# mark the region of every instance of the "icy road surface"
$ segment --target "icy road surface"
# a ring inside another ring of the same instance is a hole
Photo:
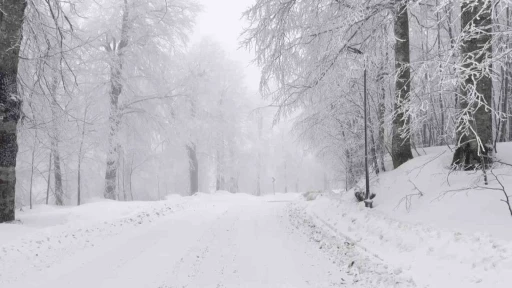
[[[179,209],[170,204],[167,208],[161,202],[140,210],[138,214],[94,223],[84,222],[78,227],[71,223],[49,227],[22,235],[0,249],[0,287],[21,288],[40,287],[62,288],[66,287],[81,288],[114,288],[226,287],[354,287],[346,283],[348,278],[343,268],[334,263],[316,242],[293,226],[287,209],[288,201],[268,198],[262,199],[251,197],[215,197],[204,195],[180,205]],[[122,202],[108,205],[124,205]]]

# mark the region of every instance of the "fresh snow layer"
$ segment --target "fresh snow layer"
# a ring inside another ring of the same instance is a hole
[[[258,198],[246,195],[208,194],[199,193],[192,197],[174,198],[159,202],[142,202],[128,203],[107,201],[91,203],[74,208],[37,207],[33,210],[20,213],[21,223],[0,225],[0,234],[10,233],[8,238],[0,237],[0,287],[18,288],[43,287],[59,288],[142,287],[168,288],[173,287],[337,287],[351,280],[351,276],[318,247],[310,238],[292,224],[288,210],[291,200],[298,196],[280,195]]]
[[[26,288],[37,287],[147,287],[151,288],[192,287],[353,287],[382,288],[395,287],[468,288],[509,287],[512,273],[512,218],[503,202],[503,191],[484,188],[482,172],[449,172],[451,153],[447,147],[436,147],[418,151],[421,155],[395,170],[372,177],[372,191],[378,193],[371,210],[356,202],[352,191],[337,190],[331,193],[280,194],[257,197],[220,191],[216,193],[198,193],[190,197],[170,196],[159,202],[117,202],[97,199],[79,207],[64,207],[40,206],[18,213],[18,223],[0,225],[0,287]],[[487,173],[490,188],[500,187],[494,176],[498,176],[506,191],[512,192],[512,166],[498,165]],[[498,160],[512,164],[512,144],[498,145]]]
[[[512,166],[499,164],[487,173],[489,185],[485,185],[482,171],[458,172],[450,172],[449,168],[454,153],[446,146],[421,149],[416,150],[421,154],[397,169],[382,173],[378,177],[373,175],[371,179],[371,191],[377,194],[374,204],[375,209],[395,219],[410,223],[421,223],[464,233],[483,233],[490,234],[494,237],[512,241],[512,217],[506,204],[500,200],[505,199],[502,191],[493,189],[500,188],[495,175],[504,186],[508,194],[512,196]],[[512,164],[512,143],[498,143],[496,156],[501,161]],[[345,196],[348,201],[354,199],[353,191],[349,191]],[[364,181],[360,181],[359,186],[364,188]]]
[[[462,288],[479,287],[485,288],[490,287],[510,287],[509,275],[512,275],[512,242],[492,238],[488,235],[483,233],[467,234],[420,224],[411,224],[396,220],[378,210],[369,210],[360,205],[355,205],[353,200],[332,194],[319,196],[315,201],[296,204],[302,212],[302,217],[319,228],[318,242],[323,242],[330,238],[335,238],[337,242],[347,242],[362,253],[385,264],[399,275],[403,275],[405,279],[414,282],[417,287],[458,287]],[[352,260],[363,265],[363,270],[374,269],[375,265],[361,263],[360,256],[354,255]]]
[[[449,168],[453,154],[448,147],[434,147],[417,150],[420,154],[397,169],[371,177],[371,191],[378,195],[374,200],[374,209],[366,209],[363,203],[356,203],[354,195],[355,189],[346,192],[338,190],[322,194],[311,201],[310,197],[294,204],[296,212],[310,228],[304,230],[317,238],[318,242],[331,247],[333,242],[346,242],[368,255],[369,259],[379,259],[400,275],[414,282],[417,287],[483,287],[511,287],[509,276],[512,275],[512,215],[503,201],[505,197],[500,184],[504,187],[507,194],[512,196],[512,166],[498,163],[493,169],[487,171],[488,185],[484,182],[483,171],[450,172]],[[497,160],[512,165],[512,143],[499,143],[497,149]],[[363,270],[374,266],[362,262]],[[363,178],[358,187],[365,187]],[[353,255],[354,260],[360,256]]]

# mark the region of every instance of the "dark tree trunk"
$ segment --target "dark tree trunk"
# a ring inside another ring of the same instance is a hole
[[[129,32],[131,28],[130,23],[128,2],[125,0],[123,11],[121,33],[121,38],[118,44],[115,39],[106,42],[105,48],[113,55],[113,60],[110,69],[110,109],[109,124],[108,147],[106,168],[104,198],[115,200],[117,188],[116,184],[119,161],[119,155],[118,150],[119,146],[118,135],[120,127],[121,117],[118,104],[123,89],[122,78],[122,74],[124,62],[124,50],[127,46],[129,42]]]
[[[383,81],[384,79],[384,75],[386,72],[385,68],[387,63],[388,63],[389,55],[388,51],[386,51],[385,56],[385,61],[381,68],[381,75],[378,79],[381,93],[379,103],[377,116],[378,116],[379,129],[378,132],[378,150],[380,162],[381,166],[380,167],[380,171],[385,172],[385,168],[384,157],[386,149],[385,144],[386,146],[385,139],[385,119],[386,105],[385,107],[386,99],[386,93]]]
[[[509,66],[508,59],[505,64],[504,73],[504,90],[502,98],[501,109],[502,114],[501,118],[505,118],[501,120],[500,121],[500,141],[498,142],[506,142],[508,137],[507,138],[508,120],[508,104],[509,82]]]
[[[373,123],[371,115],[371,109],[368,109],[368,113],[369,125],[368,129],[370,130],[370,140],[371,144],[370,149],[370,155],[372,163],[373,166],[376,174],[380,173],[377,156],[377,146],[374,135],[373,126],[374,128]]]
[[[465,132],[458,136],[459,145],[454,154],[452,165],[457,165],[461,168],[466,169],[472,169],[481,164],[487,164],[490,160],[489,155],[492,151],[492,142],[493,138],[492,131],[492,113],[486,109],[485,105],[479,105],[478,100],[468,100],[474,97],[473,94],[480,95],[482,100],[489,106],[492,101],[492,80],[486,66],[492,56],[492,31],[491,2],[486,0],[464,0],[461,5],[462,12],[461,16],[462,32],[465,36],[463,39],[461,47],[462,65],[465,71],[470,71],[464,73],[464,81],[460,88],[462,97],[460,103],[462,109],[466,109],[475,110],[472,113],[472,119],[468,120],[469,127],[465,127],[464,123],[458,123],[459,128]],[[476,140],[480,139],[480,143]]]
[[[49,196],[50,188],[51,178],[52,160],[52,153],[50,149],[49,161],[48,172],[47,183],[46,200],[46,205],[50,204],[49,203]]]
[[[505,71],[504,77],[505,77],[504,91],[504,95],[502,105],[502,112],[505,117],[501,126],[502,127],[501,132],[501,137],[500,142],[506,142],[509,137],[508,133],[511,133],[509,125],[509,98],[508,94],[510,90],[511,59],[507,56],[504,69]],[[506,12],[506,19],[507,27],[510,27],[510,9],[507,5]],[[508,35],[506,38],[507,43],[507,48],[510,48],[510,38]]]
[[[21,101],[18,95],[17,80],[20,45],[22,37],[23,18],[26,5],[26,1],[22,0],[4,0],[0,2],[0,223],[15,220],[15,193],[16,175],[15,171],[18,148],[17,139],[17,125],[20,118]]]
[[[197,157],[196,150],[196,145],[193,143],[189,143],[186,147],[189,159],[189,163],[190,191],[190,195],[192,195],[198,192],[199,190],[199,170]]]
[[[442,142],[445,143],[445,135],[446,137],[445,128],[445,112],[443,96],[441,92],[440,92],[438,96],[439,97],[440,111],[441,123],[439,133],[440,138],[443,139]],[[437,44],[439,56],[441,60],[442,48],[441,26],[442,26],[440,11],[437,11],[436,15],[437,27]],[[439,0],[436,0],[436,7],[439,7]],[[439,139],[436,139],[436,145],[442,143],[439,143]]]
[[[29,197],[29,201],[30,209],[33,209],[33,183],[34,173],[35,159],[35,155],[37,144],[37,130],[35,130],[35,134],[33,147],[31,155],[31,169],[30,182]]]
[[[408,16],[407,1],[396,0],[397,9],[395,17],[394,29],[394,33],[396,41],[395,48],[395,69],[397,73],[395,84],[395,98],[393,124],[392,151],[392,157],[394,168],[398,167],[409,160],[413,158],[411,148],[409,133],[409,116],[406,116],[405,112],[409,105],[411,88],[410,67],[409,29]],[[406,136],[402,138],[402,132],[405,132]]]

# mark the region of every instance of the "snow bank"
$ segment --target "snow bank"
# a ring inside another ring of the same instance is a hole
[[[383,212],[378,210],[368,210],[362,205],[337,197],[333,199],[329,196],[323,196],[312,202],[305,202],[307,214],[315,224],[336,235],[341,243],[348,242],[377,259],[390,264],[411,277],[419,287],[511,287],[507,275],[512,274],[512,243],[507,241],[494,239],[484,233],[468,234],[438,228],[421,224],[410,224],[391,218]]]
[[[378,178],[372,179],[371,187],[372,191],[378,193],[374,203],[375,210],[381,211],[394,218],[413,223],[423,223],[437,227],[469,233],[488,233],[496,237],[512,241],[512,217],[506,204],[501,201],[504,197],[503,191],[483,188],[500,188],[499,184],[496,180],[495,174],[505,188],[509,195],[512,194],[512,167],[500,165],[488,172],[489,185],[484,185],[483,172],[450,172],[449,168],[453,154],[448,147],[435,147],[419,150],[422,155],[406,163],[395,170],[381,174]],[[512,163],[512,143],[499,143],[497,156],[500,161]],[[353,198],[351,190],[345,196],[347,201]]]
[[[345,241],[354,245],[360,250],[395,267],[411,277],[419,287],[511,287],[507,275],[512,275],[512,218],[506,205],[500,200],[505,198],[502,190],[485,189],[485,187],[499,188],[495,174],[508,192],[512,195],[512,168],[505,165],[499,165],[487,173],[490,185],[485,186],[482,172],[450,172],[448,168],[452,159],[452,154],[448,147],[435,147],[419,151],[422,155],[408,162],[397,169],[380,175],[371,181],[371,191],[377,193],[372,210],[366,209],[363,203],[357,203],[352,190],[347,192],[323,194],[314,201],[307,202],[303,200],[301,204],[309,221],[336,236],[341,244]],[[497,158],[504,162],[512,163],[512,143],[499,144]]]
[[[294,201],[301,198],[301,194],[297,193],[276,193],[275,195],[269,194],[260,197],[265,201],[270,202],[287,202]]]
[[[119,221],[123,219],[127,219],[136,218],[147,211],[152,211],[156,213],[162,210],[176,210],[186,201],[182,198],[174,198],[170,200],[158,202],[121,202],[96,198],[91,200],[80,206],[69,206],[61,207],[50,205],[38,205],[31,209],[26,207],[21,211],[17,211],[16,215],[17,221],[13,224],[4,224],[0,225],[0,246],[21,241],[18,238],[28,237],[32,234],[45,233],[49,233],[53,231],[65,231],[74,230],[96,225],[102,223]]]

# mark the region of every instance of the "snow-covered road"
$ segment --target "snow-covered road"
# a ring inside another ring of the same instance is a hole
[[[270,199],[246,199],[233,197],[228,201],[205,201],[200,205],[191,205],[187,208],[139,225],[126,227],[114,233],[103,233],[104,227],[93,235],[82,235],[90,245],[76,245],[68,244],[66,249],[60,248],[58,243],[51,244],[55,248],[43,249],[35,258],[54,253],[65,253],[57,257],[45,257],[38,266],[27,259],[24,270],[4,263],[2,274],[9,280],[5,287],[15,288],[46,287],[58,288],[65,287],[81,288],[122,287],[152,288],[191,287],[338,287],[347,281],[347,274],[319,248],[317,244],[291,224],[286,201],[277,201]],[[22,265],[23,261],[18,259],[14,266]]]

